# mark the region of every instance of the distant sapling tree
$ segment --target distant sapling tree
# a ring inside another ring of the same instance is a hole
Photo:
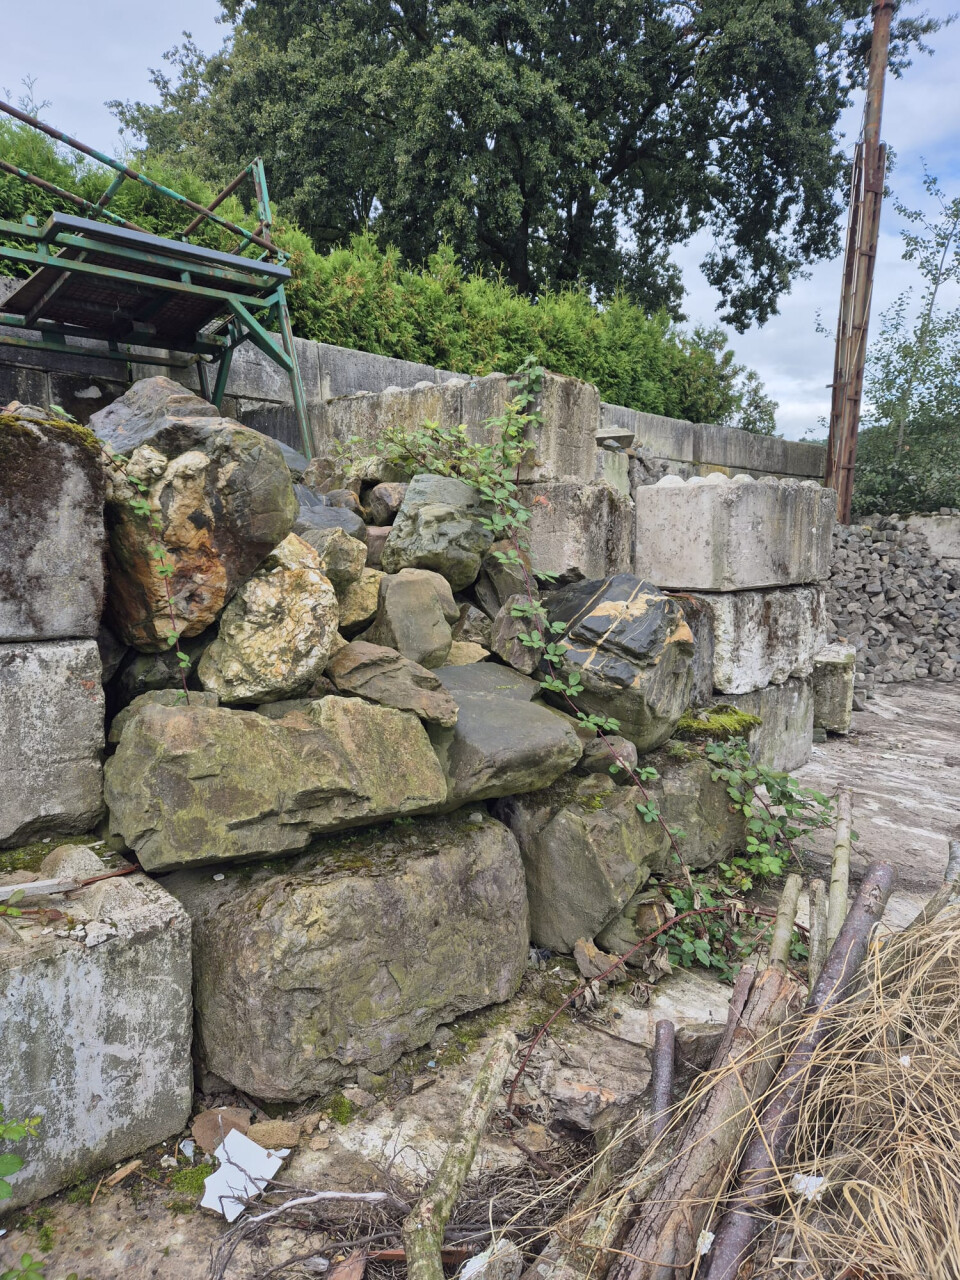
[[[421,262],[445,240],[465,266],[499,273],[528,296],[550,286],[581,282],[607,297],[619,284],[649,310],[664,304],[677,314],[683,288],[669,249],[707,228],[714,242],[701,267],[722,298],[723,316],[740,329],[769,317],[803,266],[835,253],[847,165],[837,131],[840,114],[863,81],[870,36],[868,0],[695,0],[296,0],[219,0],[235,31],[221,51],[207,59],[189,41],[166,56],[174,73],[153,72],[161,104],[113,103],[119,119],[157,155],[179,154],[215,175],[228,176],[256,150],[268,162],[272,190],[320,248],[372,227],[411,261]],[[889,62],[895,76],[938,21],[897,17]]]

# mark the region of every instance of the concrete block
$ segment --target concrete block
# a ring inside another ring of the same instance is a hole
[[[832,530],[835,516],[835,494],[812,481],[765,479],[757,482],[742,474],[731,480],[717,474],[684,482],[673,475],[636,491],[635,573],[664,588],[685,591],[737,591],[822,581],[829,575]]]
[[[68,422],[48,420],[42,410],[22,408],[0,425],[0,544],[4,550],[0,573],[0,642],[96,637],[103,605],[105,539],[103,513],[105,482],[98,444],[91,433]]]
[[[316,408],[314,427],[316,450],[319,455],[328,454],[336,443],[346,446],[352,441],[351,451],[359,456],[376,454],[384,430],[391,427],[415,432],[427,420],[450,428],[460,423],[460,387],[458,382],[438,385],[432,382],[424,382],[409,388],[391,387],[379,393],[359,393],[330,400]]]
[[[765,767],[785,772],[796,771],[809,760],[812,746],[814,715],[813,685],[810,678],[793,678],[780,684],[749,692],[725,697],[724,701],[761,718],[762,724],[751,730],[748,740],[754,760]]]
[[[0,923],[0,1005],[3,1009],[0,1064],[5,1112],[11,1117],[40,1115],[39,1135],[16,1146],[26,1163],[10,1180],[14,1191],[4,1210],[31,1203],[177,1133],[189,1117],[192,1095],[191,931],[189,917],[173,896],[143,874],[95,884],[70,896],[69,917],[51,930],[42,918],[26,916]],[[56,851],[44,861],[39,875],[81,878],[103,873],[103,865],[91,850],[81,847]],[[62,897],[43,901],[65,910]]]
[[[598,448],[596,454],[596,481],[608,483],[629,498],[631,492],[630,479],[630,457],[622,446],[618,447],[618,441],[608,441]]]
[[[102,812],[102,778],[101,755],[104,744],[104,702],[99,651],[95,639],[0,645],[0,847],[15,846],[48,834],[79,834],[90,830]]]
[[[812,672],[814,655],[826,644],[828,623],[824,589],[817,586],[764,591],[749,591],[709,594],[686,593],[681,599],[686,610],[686,601],[697,601],[699,615],[706,614],[712,643],[712,687],[719,693],[742,693],[781,683],[791,676],[806,676]]]
[[[833,733],[845,734],[849,732],[852,714],[855,679],[856,650],[851,644],[835,643],[826,646],[816,654],[813,663],[814,726]]]
[[[910,531],[923,535],[928,541],[932,555],[939,559],[957,560],[960,556],[960,515],[916,515],[908,518],[907,526]]]
[[[632,506],[629,498],[607,483],[586,484],[569,481],[521,485],[518,496],[531,513],[528,529],[529,549],[535,573],[554,575],[563,582],[603,578],[629,568],[631,558],[630,545]]]
[[[438,382],[457,376],[427,365],[322,343],[311,343],[316,350],[321,382],[321,399],[327,400],[363,391],[378,393],[390,388],[407,388],[423,382]]]

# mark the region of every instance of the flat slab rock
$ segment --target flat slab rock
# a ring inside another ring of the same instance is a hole
[[[228,870],[221,882],[196,872],[179,873],[164,882],[193,917],[197,1050],[203,1067],[256,1097],[281,1100],[306,1099],[331,1088],[363,1068],[381,1072],[404,1052],[427,1043],[438,1026],[466,1012],[506,1000],[516,992],[526,965],[529,935],[522,866],[515,839],[495,820],[444,819],[420,822],[415,829],[392,828],[342,842],[320,841],[281,874]]]

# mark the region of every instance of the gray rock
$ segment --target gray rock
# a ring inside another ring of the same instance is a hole
[[[125,725],[144,705],[217,707],[220,701],[215,693],[204,691],[190,691],[184,692],[182,688],[165,688],[146,692],[135,697],[130,704],[121,709],[112,720],[107,737],[108,743],[115,745],[119,743]]]
[[[725,783],[712,777],[713,766],[703,758],[684,759],[663,751],[643,762],[658,769],[659,778],[646,785],[667,826],[685,833],[678,840],[681,854],[686,865],[692,869],[701,869],[716,865],[743,851],[746,843],[745,819],[739,811],[732,809]],[[656,872],[673,872],[672,852],[668,852],[663,861],[655,865]]]
[[[43,1117],[39,1135],[16,1145],[26,1164],[11,1179],[14,1195],[4,1203],[7,1209],[32,1203],[178,1134],[189,1117],[193,1091],[190,921],[180,904],[147,876],[136,874],[86,887],[70,896],[69,938],[39,927],[26,917],[17,929],[0,920],[0,1005],[3,1009],[4,1032],[0,1039],[0,1072],[6,1098]],[[80,878],[103,873],[103,865],[91,850],[78,847],[57,850],[42,863],[41,875]]]
[[[661,862],[670,842],[659,823],[646,823],[636,809],[637,793],[631,789],[616,787],[610,778],[562,779],[549,788],[528,796],[512,797],[496,807],[497,816],[508,824],[518,840],[523,858],[531,917],[531,936],[536,945],[571,954],[578,939],[594,939],[620,912],[649,875],[653,865]]]
[[[403,657],[395,650],[355,640],[338,651],[327,665],[325,673],[340,692],[358,695],[382,705],[413,712],[422,720],[451,728],[457,721],[457,705],[433,673]]]
[[[322,529],[341,528],[352,537],[364,543],[367,536],[365,522],[349,508],[314,505],[308,506],[301,505],[299,515],[292,529],[299,535],[311,528]]]
[[[370,523],[376,526],[388,526],[392,524],[401,508],[408,488],[405,482],[381,482],[375,486],[366,497],[366,513]]]
[[[447,803],[450,808],[471,801],[524,793],[546,787],[577,763],[583,748],[575,731],[545,707],[494,694],[454,692],[459,711],[456,727],[449,729],[430,728],[429,733],[447,779]]]
[[[367,553],[367,562],[369,566],[378,568],[382,567],[382,553],[392,526],[380,526],[368,525],[366,529]]]
[[[105,793],[113,832],[121,834],[147,871],[236,859],[262,858],[302,849],[317,835],[433,808],[446,799],[445,779],[422,725],[414,715],[373,705],[358,698],[326,697],[292,709],[280,719],[221,708],[145,705],[128,720],[115,755],[107,762]]]
[[[367,553],[362,542],[351,536],[340,525],[323,529],[309,524],[297,535],[317,552],[320,570],[330,581],[338,593],[345,590],[352,584],[358,582],[365,566]]]
[[[538,682],[498,663],[483,662],[466,665],[444,666],[435,670],[435,674],[445,688],[456,697],[468,693],[482,693],[529,702],[540,694],[540,686]]]
[[[0,745],[0,847],[15,846],[47,835],[87,833],[102,814],[102,783],[101,754],[104,744],[104,702],[99,655],[95,639],[0,644]]]
[[[199,660],[197,671],[203,687],[217,694],[221,702],[232,704],[277,700],[306,692],[323,671],[337,637],[339,609],[332,585],[320,570],[317,552],[294,534],[277,546],[234,596],[221,617],[216,639],[208,646]]]
[[[453,626],[453,637],[455,641],[479,644],[489,650],[490,646],[491,626],[490,620],[484,612],[470,603],[463,603],[460,608],[460,614],[458,622]]]
[[[419,568],[433,570],[443,575],[454,590],[462,590],[474,581],[479,571],[482,558],[492,543],[492,535],[477,519],[484,511],[477,491],[455,478],[421,474],[411,480],[399,512],[384,545],[381,557],[383,568],[390,574],[405,568]]]
[[[459,612],[448,583],[442,576],[429,570],[403,569],[398,573],[381,576],[379,587],[379,603],[376,617],[371,627],[358,638],[395,649],[410,660],[428,668],[440,667],[447,658],[452,641],[451,624],[459,618]]]
[[[129,653],[128,647],[122,644],[105,625],[101,625],[96,636],[101,663],[102,673],[102,681],[105,685],[112,679]]]
[[[373,833],[342,845],[328,840],[277,876],[255,871],[251,881],[228,871],[223,882],[213,883],[208,876],[184,872],[165,882],[194,918],[198,1054],[204,1068],[257,1097],[293,1101],[315,1096],[356,1075],[358,1067],[381,1073],[403,1053],[428,1043],[438,1026],[472,1010],[506,1000],[516,992],[525,969],[528,947],[527,909],[519,853],[511,833],[491,819],[479,826],[447,819]]]
[[[567,624],[562,638],[567,647],[563,662],[564,671],[581,675],[584,691],[577,699],[578,710],[618,719],[620,734],[635,743],[641,755],[668,740],[689,702],[693,681],[693,637],[677,601],[630,574],[620,574],[601,581],[581,582],[551,594],[546,601],[550,621]]]
[[[637,748],[632,742],[618,735],[607,734],[602,737],[598,737],[585,744],[583,754],[577,768],[579,772],[587,774],[603,774],[612,776],[619,783],[625,784],[632,782],[624,766],[632,769],[636,767],[638,759]],[[612,773],[612,768],[616,768],[618,772]]]
[[[111,452],[128,455],[141,444],[155,444],[158,435],[176,431],[174,424],[179,419],[220,419],[220,409],[169,378],[158,376],[137,381],[124,395],[90,417],[89,427]]]
[[[143,653],[128,649],[110,685],[110,702],[113,707],[124,707],[139,695],[157,689],[173,689],[182,688],[181,670],[175,651],[168,647],[165,652]],[[185,671],[188,681],[206,647],[215,639],[217,631],[215,625],[194,638],[180,641],[178,648],[190,658],[191,666]]]
[[[538,666],[540,650],[523,644],[520,636],[534,632],[535,628],[530,617],[514,616],[514,609],[529,605],[529,597],[524,594],[508,597],[492,622],[490,643],[492,650],[507,664],[523,674],[531,675]]]
[[[104,547],[103,509],[105,486],[98,441],[87,429],[32,408],[6,415],[0,425],[0,543],[4,550],[0,570],[0,642],[95,637],[99,626],[104,594]]]
[[[508,540],[494,543],[483,559],[474,590],[483,607],[493,618],[511,596],[518,595],[539,599],[529,555],[520,552],[521,565],[513,564],[513,554],[517,550]],[[505,563],[500,556],[510,557]]]
[[[292,480],[296,483],[301,481],[304,473],[309,465],[308,461],[303,454],[281,441],[276,440],[291,475]]]

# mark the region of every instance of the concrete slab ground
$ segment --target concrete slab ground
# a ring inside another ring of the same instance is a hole
[[[900,879],[887,913],[888,924],[904,924],[942,881],[950,839],[960,838],[960,685],[930,680],[922,680],[898,685],[885,685],[866,705],[868,710],[854,713],[849,737],[833,737],[814,747],[811,761],[796,774],[802,784],[830,793],[839,785],[852,788],[854,799],[854,827],[860,837],[853,851],[852,874],[856,880],[871,860],[882,858],[894,863]],[[831,840],[828,832],[821,835],[814,863],[828,870]]]

